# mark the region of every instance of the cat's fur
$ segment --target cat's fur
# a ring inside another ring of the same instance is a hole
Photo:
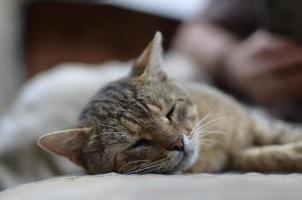
[[[302,129],[284,122],[273,120],[255,110],[248,109],[230,97],[206,85],[179,84],[169,79],[166,74],[161,68],[161,36],[158,32],[155,37],[134,64],[129,76],[111,83],[102,88],[95,96],[82,112],[77,128],[52,133],[42,136],[39,140],[40,146],[47,150],[68,158],[75,163],[85,168],[87,172],[92,174],[109,172],[130,173],[165,173],[188,172],[218,172],[228,170],[270,172],[281,172],[302,171]]]

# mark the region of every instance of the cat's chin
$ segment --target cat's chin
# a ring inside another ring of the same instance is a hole
[[[182,156],[182,159],[180,160],[172,171],[169,172],[172,174],[178,174],[184,172],[188,169],[194,165],[197,160],[198,154],[196,149],[193,148],[189,148],[185,150]]]
[[[199,154],[199,149],[197,145],[195,145],[195,143],[191,141],[186,137],[185,138],[185,148],[183,158],[179,163],[176,168],[176,172],[184,172],[195,164],[198,158]]]

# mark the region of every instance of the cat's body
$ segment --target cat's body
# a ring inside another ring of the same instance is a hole
[[[203,121],[206,127],[204,139],[207,144],[201,145],[200,154],[200,159],[188,171],[195,172],[219,172],[227,170],[242,171],[246,172],[250,171],[267,172],[287,172],[302,171],[302,161],[301,151],[302,139],[302,131],[301,126],[286,123],[282,121],[272,119],[256,108],[251,109],[242,105],[234,99],[207,85],[194,85],[190,84],[187,88],[197,106],[200,116],[207,116],[208,119]]]
[[[188,172],[219,172],[227,170],[271,172],[281,172],[302,171],[302,156],[301,152],[302,142],[302,129],[277,120],[272,120],[256,111],[248,109],[230,97],[208,86],[180,84],[168,79],[165,73],[161,69],[161,59],[160,34],[157,34],[154,39],[135,63],[129,76],[111,83],[102,88],[94,97],[82,112],[77,128],[51,133],[41,137],[38,143],[44,148],[55,153],[68,158],[75,163],[85,168],[87,172],[92,174],[109,172],[130,173],[165,173]]]

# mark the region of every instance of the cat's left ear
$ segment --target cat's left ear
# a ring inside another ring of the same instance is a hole
[[[83,163],[81,155],[81,149],[85,144],[87,141],[89,137],[89,133],[91,132],[91,128],[80,128],[76,129],[70,129],[49,133],[42,136],[38,139],[38,145],[43,149],[67,158],[71,160],[73,162],[78,165],[83,166]]]
[[[141,55],[138,58],[134,64],[131,71],[130,76],[134,78],[146,79],[149,78],[154,78],[158,80],[162,80],[162,81],[167,79],[166,73],[161,69],[162,65],[162,58],[163,54],[162,45],[162,35],[160,32],[156,32],[156,33],[153,39],[148,45]]]

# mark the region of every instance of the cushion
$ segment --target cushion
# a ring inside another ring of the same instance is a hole
[[[298,174],[284,175],[266,175],[251,173],[242,175],[238,174],[230,174],[214,175],[206,174],[184,175],[120,175],[111,173],[103,175],[87,176],[67,177],[52,179],[45,181],[26,184],[0,193],[0,199],[11,200],[62,200],[68,199],[77,200],[87,199],[92,200],[101,200],[99,199],[114,200],[120,199],[127,200],[133,200],[137,199],[142,200],[165,200],[169,199],[178,200],[185,200],[189,199],[198,200],[226,199],[237,200],[254,200],[258,199],[277,200],[302,200],[302,194],[301,186],[302,182],[302,176]]]

